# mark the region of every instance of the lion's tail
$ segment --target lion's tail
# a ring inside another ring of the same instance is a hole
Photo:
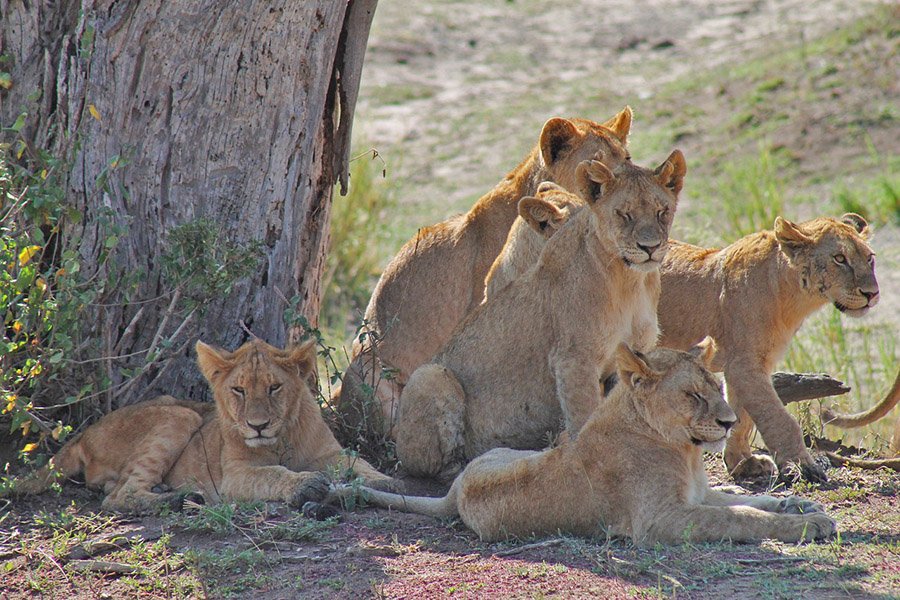
[[[64,445],[58,453],[51,459],[47,465],[24,477],[15,479],[9,493],[16,495],[28,495],[39,494],[46,491],[59,479],[76,475],[82,471],[85,463],[80,435]]]
[[[859,413],[851,414],[841,414],[835,413],[827,408],[823,408],[821,412],[823,421],[827,424],[843,428],[854,428],[863,426],[874,422],[886,415],[900,400],[900,371],[894,382],[893,386],[884,399],[874,406],[867,410]]]
[[[362,492],[362,496],[368,504],[380,507],[387,508],[439,518],[448,518],[458,516],[457,500],[458,492],[458,484],[454,482],[446,496],[438,497],[409,496],[381,491],[366,487],[357,488]],[[348,486],[334,491],[340,497],[345,497],[355,494],[353,488]]]

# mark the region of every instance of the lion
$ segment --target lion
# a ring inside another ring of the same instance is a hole
[[[518,205],[518,216],[511,227],[505,244],[486,275],[484,287],[484,302],[537,262],[539,256],[547,240],[565,224],[573,213],[581,209],[585,204],[581,198],[573,194],[548,194],[546,199],[529,196],[522,199]],[[543,182],[538,188],[537,193],[541,194],[552,189],[564,189],[551,182]]]
[[[351,427],[391,436],[390,427],[396,417],[396,404],[402,390],[412,372],[431,358],[444,346],[459,323],[483,299],[485,276],[503,246],[510,228],[517,216],[517,204],[522,197],[533,195],[541,181],[551,180],[568,189],[573,185],[576,166],[602,150],[606,166],[612,168],[631,159],[626,146],[632,120],[632,110],[626,106],[619,114],[602,124],[584,119],[551,118],[543,126],[538,143],[523,161],[489,192],[480,198],[468,212],[419,230],[387,265],[373,292],[365,313],[360,335],[354,340],[349,367],[345,371],[341,386],[334,391],[331,402],[342,421]]]
[[[438,517],[458,517],[485,542],[566,533],[582,536],[629,536],[636,544],[731,541],[748,542],[771,538],[787,542],[828,538],[837,528],[819,504],[792,496],[784,498],[732,494],[710,488],[704,469],[703,450],[720,451],[737,416],[723,399],[720,385],[703,364],[710,359],[711,343],[684,352],[659,347],[642,356],[621,343],[616,354],[619,383],[590,418],[577,438],[541,452],[496,448],[473,460],[454,481],[447,495],[441,498],[410,497],[368,489],[338,488],[335,495],[346,497],[358,492],[370,504]]]
[[[866,220],[851,212],[838,219],[821,217],[797,224],[778,216],[773,229],[751,234],[722,249],[710,249],[672,241],[661,268],[662,292],[659,304],[660,345],[684,350],[710,334],[719,348],[714,365],[716,371],[724,371],[728,400],[740,420],[728,442],[724,456],[726,465],[735,479],[771,477],[788,464],[799,464],[801,475],[812,482],[827,480],[826,472],[805,447],[800,426],[785,409],[772,386],[770,375],[794,335],[808,315],[829,303],[848,316],[861,316],[878,303],[879,291],[874,268],[874,253],[866,242],[869,232]],[[754,422],[775,459],[752,454],[750,434]]]
[[[473,311],[461,324],[444,349],[429,363],[414,371],[401,395],[395,433],[397,455],[404,469],[412,475],[446,478],[456,474],[466,462],[492,448],[540,449],[562,428],[573,437],[585,423],[600,397],[600,382],[611,368],[612,358],[619,341],[627,341],[642,352],[654,347],[658,336],[656,306],[659,290],[659,266],[666,251],[667,239],[686,168],[683,155],[676,149],[654,172],[626,162],[611,170],[598,160],[581,162],[576,172],[577,188],[588,204],[548,240],[535,265]],[[569,192],[555,186],[541,188],[537,197],[544,201]]]
[[[47,466],[13,485],[13,494],[36,494],[47,490],[58,476],[70,477],[83,472],[88,486],[105,492],[102,509],[116,512],[139,513],[155,512],[180,500],[185,492],[200,492],[208,502],[232,501],[277,500],[301,507],[304,502],[321,500],[329,490],[329,479],[323,472],[333,470],[352,473],[375,487],[394,488],[396,481],[380,473],[363,460],[345,454],[328,428],[305,380],[315,370],[316,350],[312,340],[292,349],[280,350],[256,339],[229,353],[198,341],[196,347],[200,369],[212,388],[215,404],[183,401],[167,396],[113,411],[63,446]]]

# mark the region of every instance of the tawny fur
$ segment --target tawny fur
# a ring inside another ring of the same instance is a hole
[[[835,532],[835,525],[818,504],[793,497],[734,495],[709,488],[702,459],[703,449],[721,449],[729,426],[735,422],[735,415],[723,399],[720,386],[702,364],[703,348],[688,353],[656,348],[643,358],[623,346],[618,353],[619,383],[576,438],[551,450],[536,452],[497,448],[477,458],[459,475],[444,498],[407,497],[363,488],[363,495],[371,504],[440,517],[458,516],[485,541],[567,533],[585,536],[628,536],[640,545],[728,540],[750,542],[772,537],[786,542],[827,538]],[[354,493],[349,487],[338,491],[344,496]]]
[[[840,219],[818,218],[798,225],[778,217],[773,231],[764,231],[747,236],[722,249],[708,249],[672,241],[662,267],[662,294],[659,305],[660,345],[684,349],[710,334],[719,348],[714,369],[724,371],[728,401],[739,416],[739,424],[725,447],[725,463],[736,478],[768,477],[787,462],[799,463],[803,475],[812,480],[824,480],[826,476],[805,447],[800,426],[785,409],[772,387],[770,376],[795,333],[810,314],[831,302],[853,317],[862,314],[878,302],[878,287],[874,271],[874,254],[866,242],[868,227],[862,217],[849,213]],[[775,459],[753,455],[749,440],[754,422]]]
[[[212,387],[216,405],[180,401],[167,396],[112,412],[63,447],[48,467],[15,484],[14,493],[27,494],[44,492],[58,476],[70,477],[83,472],[88,486],[106,492],[102,509],[125,512],[151,512],[176,499],[176,492],[154,493],[151,489],[161,483],[178,492],[198,491],[209,501],[232,500],[280,500],[295,503],[323,498],[329,484],[322,471],[351,472],[377,487],[394,488],[394,480],[382,474],[361,459],[354,459],[344,454],[322,417],[318,406],[304,380],[315,369],[315,345],[311,342],[290,350],[279,350],[259,340],[247,343],[231,354],[198,342],[197,349],[200,368]]]
[[[625,145],[631,124],[632,111],[628,107],[603,124],[583,119],[551,118],[543,127],[538,144],[523,161],[466,213],[418,231],[388,264],[376,286],[365,313],[364,339],[354,341],[350,366],[346,369],[342,384],[331,401],[345,423],[386,436],[395,418],[400,393],[413,371],[430,359],[444,346],[459,323],[483,299],[485,276],[501,249],[517,213],[517,205],[521,197],[534,194],[539,183],[549,179],[569,189],[574,183],[574,173],[578,164],[602,150],[606,166],[612,168],[629,159]]]
[[[519,215],[511,227],[504,246],[492,265],[485,279],[484,302],[530,268],[536,263],[547,240],[561,228],[571,216],[585,205],[584,200],[573,194],[547,194],[545,199],[534,197],[523,198],[518,205]],[[561,188],[550,182],[543,182],[537,192],[543,192]]]
[[[657,339],[656,305],[659,292],[659,268],[686,168],[682,154],[677,150],[654,172],[626,163],[611,171],[598,161],[585,161],[579,165],[577,187],[589,205],[575,215],[547,242],[536,265],[473,311],[465,320],[440,354],[414,372],[402,393],[395,437],[397,452],[404,469],[415,475],[446,477],[458,471],[464,463],[494,447],[542,448],[564,427],[573,437],[587,420],[600,396],[600,382],[612,367],[610,362],[618,342],[627,341],[642,351],[654,347]],[[544,201],[567,192],[555,186],[542,189],[537,196]]]

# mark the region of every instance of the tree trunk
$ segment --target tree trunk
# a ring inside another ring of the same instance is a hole
[[[315,326],[321,298],[320,281],[327,244],[331,195],[335,180],[346,180],[350,128],[365,44],[377,0],[305,0],[301,2],[182,0],[85,0],[81,3],[0,0],[0,54],[11,55],[12,88],[0,91],[0,123],[9,126],[21,112],[29,113],[20,135],[30,148],[44,148],[67,159],[65,182],[67,200],[82,216],[67,224],[58,243],[80,254],[83,274],[108,283],[101,298],[86,310],[84,338],[101,342],[92,352],[103,357],[109,388],[107,409],[160,393],[197,398],[208,394],[194,365],[192,347],[197,338],[233,350],[252,334],[281,347],[299,335],[286,326],[282,315],[292,297],[298,311]],[[248,275],[227,281],[230,264],[243,264]],[[172,256],[180,238],[184,252]]]

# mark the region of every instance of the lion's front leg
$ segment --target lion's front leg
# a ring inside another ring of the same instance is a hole
[[[233,463],[223,465],[222,496],[237,501],[266,501],[271,500],[287,502],[298,507],[308,501],[320,501],[325,497],[329,489],[329,481],[326,475],[320,472],[306,471],[297,472],[280,465],[257,466],[253,465],[237,465]]]
[[[784,498],[778,498],[767,495],[741,495],[709,489],[701,504],[708,506],[748,506],[768,512],[790,514],[803,514],[815,512],[824,512],[824,508],[821,504],[795,496],[788,496]]]
[[[644,536],[635,535],[638,543],[653,543],[657,541],[669,543],[679,543],[684,541],[709,542],[728,540],[739,542],[753,542],[765,539],[775,539],[785,542],[809,541],[830,538],[836,531],[836,523],[823,512],[813,512],[806,514],[782,514],[770,512],[744,505],[730,506],[684,505],[668,511],[659,511],[657,520],[644,530]]]
[[[764,369],[742,359],[731,359],[725,369],[728,402],[743,421],[744,414],[740,409],[744,409],[754,421],[768,447],[773,453],[780,468],[790,463],[798,463],[805,478],[815,482],[827,481],[827,476],[824,470],[814,459],[804,444],[801,427],[784,407],[771,384],[771,379]],[[749,424],[741,421],[728,442],[725,452],[725,459],[728,469],[737,479],[741,474],[741,462],[750,458],[744,455],[749,445]]]
[[[556,389],[565,422],[565,429],[568,433],[570,439],[574,439],[577,435],[597,406],[601,397],[601,389],[600,384],[601,374],[597,366],[584,356],[559,356],[550,358],[556,385]]]

